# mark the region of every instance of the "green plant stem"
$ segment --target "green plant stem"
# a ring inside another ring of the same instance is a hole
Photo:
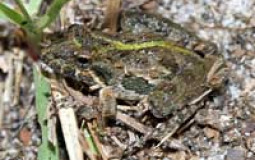
[[[32,26],[32,20],[26,9],[23,4],[20,0],[15,0],[16,3],[24,16],[28,22],[29,24],[30,22]]]

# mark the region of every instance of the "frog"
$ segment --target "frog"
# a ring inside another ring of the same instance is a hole
[[[217,48],[215,44],[200,39],[180,26],[167,19],[152,14],[137,12],[130,12],[126,11],[121,14],[121,30],[113,36],[98,30],[90,30],[78,25],[73,26],[66,32],[72,35],[71,38],[56,41],[42,51],[41,61],[56,74],[61,77],[69,81],[75,86],[82,86],[84,94],[93,94],[99,96],[100,106],[102,112],[102,116],[105,121],[115,118],[117,110],[118,100],[137,102],[136,104],[142,104],[147,105],[153,116],[159,119],[163,118],[167,118],[188,106],[195,99],[208,90],[213,90],[221,87],[225,79],[224,62],[222,57],[217,54]],[[164,25],[156,28],[155,25]],[[188,119],[190,115],[183,119]],[[158,30],[160,27],[162,31]]]

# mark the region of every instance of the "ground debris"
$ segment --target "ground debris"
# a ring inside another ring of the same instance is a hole
[[[65,88],[70,97],[68,105],[73,109],[74,117],[77,121],[76,133],[80,133],[79,127],[84,123],[92,137],[99,151],[99,156],[86,156],[92,159],[127,159],[142,160],[153,159],[174,160],[183,159],[197,160],[201,159],[208,160],[253,160],[255,156],[255,125],[254,121],[255,93],[254,80],[255,74],[255,51],[254,28],[255,20],[253,16],[255,3],[251,0],[245,0],[240,3],[235,0],[225,1],[202,1],[192,0],[188,2],[184,0],[175,1],[169,0],[141,0],[137,1],[129,0],[123,0],[122,9],[137,8],[150,12],[154,11],[181,24],[190,30],[196,32],[200,37],[217,43],[223,56],[226,61],[231,73],[228,78],[228,83],[225,87],[226,89],[219,98],[217,92],[208,97],[207,102],[191,112],[185,109],[182,111],[193,115],[180,124],[180,119],[176,118],[168,120],[155,118],[145,106],[140,106],[136,108],[136,104],[125,101],[117,107],[116,119],[109,122],[109,126],[101,131],[100,122],[100,108],[95,107],[99,104],[98,95],[85,95],[74,89],[63,82],[62,86],[56,88]],[[18,60],[11,45],[13,41],[7,35],[12,32],[6,32],[4,36],[0,35],[0,95],[4,95],[0,99],[0,160],[17,159],[21,157],[25,159],[36,159],[36,155],[40,141],[40,131],[35,119],[34,98],[34,87],[32,80],[31,60],[25,56],[17,69],[15,65]],[[96,0],[87,0],[85,1],[71,1],[61,12],[61,22],[64,18],[64,26],[49,28],[51,32],[55,30],[59,31],[73,23],[86,23],[88,27],[101,28],[104,17],[106,1]],[[159,147],[156,147],[160,140],[152,135],[166,137],[166,141]],[[85,145],[81,145],[85,156],[90,154]],[[57,116],[59,110],[54,110],[49,116]],[[160,132],[166,128],[170,128],[169,132]],[[97,90],[99,86],[94,86],[93,90]],[[51,125],[57,125],[54,121]],[[9,25],[11,30],[14,26]]]

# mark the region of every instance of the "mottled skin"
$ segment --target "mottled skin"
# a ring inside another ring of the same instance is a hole
[[[101,104],[107,109],[103,109],[106,118],[113,117],[116,111],[111,107],[116,107],[116,99],[132,100],[139,101],[146,98],[151,111],[155,117],[162,118],[167,116],[184,106],[210,88],[213,87],[208,80],[208,73],[215,75],[211,70],[216,61],[222,60],[219,56],[210,54],[217,50],[214,44],[203,41],[185,30],[178,25],[173,23],[168,20],[151,15],[140,13],[126,12],[122,14],[122,33],[118,33],[114,36],[110,36],[103,33],[94,31],[92,32],[86,31],[76,26],[71,29],[74,33],[72,38],[54,43],[49,47],[45,49],[42,58],[43,62],[53,69],[55,73],[65,78],[72,79],[85,85],[88,89],[88,94],[92,86],[99,85],[100,95],[110,97],[109,103],[104,101]],[[137,15],[143,18],[138,21]],[[216,68],[216,72],[220,71]],[[130,30],[134,31],[131,34]],[[110,94],[105,94],[111,92]]]

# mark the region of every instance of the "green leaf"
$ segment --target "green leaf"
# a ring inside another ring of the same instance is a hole
[[[43,0],[30,0],[28,4],[24,4],[26,9],[27,9],[28,12],[30,16],[36,15],[38,13],[40,5],[41,5],[42,1]]]
[[[8,20],[8,18],[0,9],[0,19]]]
[[[54,0],[54,1],[43,17],[39,18],[37,22],[37,26],[42,30],[48,26],[52,21],[54,21],[59,14],[61,9],[69,0]]]
[[[25,18],[20,14],[14,10],[10,8],[6,5],[0,2],[0,10],[2,14],[14,23],[19,24],[17,25],[23,26],[25,22],[26,23],[27,22]]]
[[[42,143],[40,147],[39,146],[38,156],[38,160],[59,160],[59,149],[57,146],[53,146],[48,140],[48,129],[47,124],[45,121],[47,117],[47,108],[49,105],[50,86],[49,85],[45,78],[37,71],[35,67],[34,68],[34,73],[36,92],[36,106],[38,117],[38,121],[41,127],[42,133]]]
[[[8,19],[12,22],[18,25],[24,29],[27,33],[31,39],[32,42],[34,42],[34,40],[40,39],[41,33],[41,31],[37,29],[32,21],[32,20],[28,14],[25,8],[24,7],[23,3],[19,0],[15,0],[15,1],[19,7],[23,14],[23,15],[19,13],[13,9],[12,9],[6,5],[0,2],[0,18],[2,14],[2,17],[6,19]]]

